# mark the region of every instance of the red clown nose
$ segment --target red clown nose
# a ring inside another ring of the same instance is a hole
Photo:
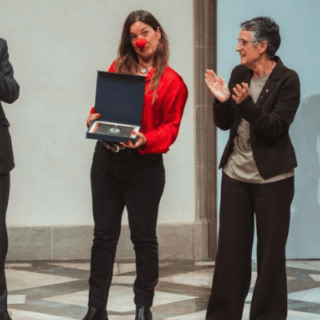
[[[135,42],[136,47],[139,48],[144,48],[146,44],[146,40],[143,38],[138,38]]]

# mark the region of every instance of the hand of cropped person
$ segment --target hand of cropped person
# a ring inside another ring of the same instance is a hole
[[[134,144],[129,141],[128,140],[127,144],[126,144],[122,142],[119,144],[125,147],[134,149],[142,146],[146,144],[147,140],[145,136],[140,132],[134,132],[134,133],[137,137],[136,143]]]
[[[238,104],[239,104],[245,100],[248,97],[249,93],[249,85],[246,83],[242,82],[240,86],[240,84],[238,84],[233,88],[234,94],[232,95],[232,99]]]
[[[90,111],[90,113],[86,120],[87,127],[89,128],[89,127],[91,123],[91,122],[95,120],[101,116],[101,114],[97,113],[95,113],[95,107],[92,107]]]
[[[205,82],[207,86],[210,90],[212,94],[215,98],[221,102],[224,102],[229,99],[230,95],[230,93],[227,85],[223,79],[223,78],[217,76],[213,70],[207,70],[205,74]]]

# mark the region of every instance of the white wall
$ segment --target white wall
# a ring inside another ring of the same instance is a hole
[[[286,66],[294,70],[299,74],[301,83],[301,105],[290,131],[298,160],[298,167],[295,171],[296,189],[291,215],[291,224],[287,250],[287,258],[320,258],[320,234],[319,230],[320,222],[320,187],[318,187],[320,175],[319,148],[319,139],[320,133],[319,126],[320,90],[318,73],[320,69],[320,27],[319,17],[320,7],[320,1],[316,0],[301,1],[297,0],[245,0],[241,1],[225,0],[218,0],[218,73],[228,80],[233,67],[239,63],[239,56],[235,51],[236,44],[241,22],[260,15],[272,17],[279,25],[282,42],[278,54]],[[218,131],[218,157],[220,158],[229,133]]]
[[[0,36],[8,41],[10,59],[15,71],[15,76],[21,88],[20,99],[12,105],[4,105],[5,112],[10,122],[15,156],[16,167],[12,172],[12,180],[11,193],[7,219],[8,226],[57,226],[92,225],[89,173],[93,153],[94,141],[85,139],[85,120],[95,98],[96,70],[106,70],[116,55],[122,27],[126,17],[132,10],[145,9],[154,14],[168,34],[171,55],[170,64],[184,79],[189,89],[189,96],[179,137],[165,158],[167,177],[166,189],[162,200],[159,217],[159,223],[186,223],[194,221],[194,195],[193,86],[193,31],[192,0],[139,0],[135,1],[129,0],[1,0],[0,21]]]

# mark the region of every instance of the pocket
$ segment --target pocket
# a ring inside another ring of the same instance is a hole
[[[101,141],[97,141],[97,143],[96,143],[93,155],[93,164],[97,165],[102,168],[104,168],[108,167],[113,164],[112,157],[113,153],[108,151]]]
[[[162,154],[151,154],[141,155],[141,153],[137,150],[139,149],[129,149],[128,152],[129,150],[130,159],[134,161],[136,163],[140,163],[153,166],[153,165],[157,165],[162,159]]]
[[[132,160],[139,161],[143,160],[145,156],[142,156],[138,150],[139,149],[128,149],[130,157]]]
[[[94,152],[95,151],[96,152],[100,150],[101,146],[101,142],[98,140],[95,146]]]
[[[101,149],[100,141],[97,141],[97,142],[94,148],[93,157],[92,159],[93,163],[98,164],[100,163],[99,158],[100,160],[100,154],[99,156]]]

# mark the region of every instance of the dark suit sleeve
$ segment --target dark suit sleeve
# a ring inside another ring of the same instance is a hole
[[[1,40],[0,45],[2,41],[0,60],[0,100],[10,104],[14,102],[19,96],[19,85],[15,80],[13,76],[14,72],[12,66],[9,61],[9,57],[7,44],[5,40]]]
[[[221,129],[222,130],[229,130],[235,118],[236,114],[236,106],[230,94],[230,96],[228,100],[222,103],[219,100],[215,99],[213,107],[214,121],[217,127]],[[233,71],[230,78],[229,85],[229,90],[231,93],[232,87],[232,83],[231,79],[233,78],[234,71]]]
[[[261,107],[253,102],[250,96],[241,103],[238,110],[240,116],[250,123],[255,131],[269,138],[274,139],[278,138],[284,132],[289,130],[290,125],[293,121],[300,102],[300,83],[298,75],[290,69],[284,77],[276,99],[273,104],[273,108],[271,112],[266,111],[266,109]]]

